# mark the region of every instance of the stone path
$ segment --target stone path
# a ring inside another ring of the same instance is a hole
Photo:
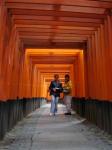
[[[63,105],[59,105],[59,110],[57,115],[55,116],[49,116],[49,104],[47,104],[42,107],[31,114],[26,118],[20,122],[16,126],[16,127],[9,132],[5,137],[3,141],[0,142],[0,150],[112,150],[112,137],[105,133],[95,126],[89,123],[84,119],[79,117],[79,116],[74,113],[72,116],[64,116],[63,113],[65,112],[65,108]]]

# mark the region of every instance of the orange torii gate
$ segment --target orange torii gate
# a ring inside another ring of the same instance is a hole
[[[74,85],[73,89],[74,103],[77,102],[76,106],[79,106],[82,111],[84,116],[98,125],[110,133],[112,133],[112,122],[111,118],[112,92],[111,93],[112,85],[112,79],[111,81],[112,73],[112,24],[112,1],[110,0],[105,1],[91,0],[61,0],[59,1],[49,0],[0,0],[0,95],[1,109],[7,100],[15,101],[19,99],[27,101],[30,100],[46,95],[43,89],[44,80],[48,79],[47,72],[50,76],[59,71],[61,75],[69,71]],[[98,108],[100,116],[96,116]],[[103,118],[100,122],[96,121],[99,118]],[[56,67],[50,67],[50,65],[56,65]],[[104,118],[100,117],[104,112]],[[94,116],[91,115],[93,109]],[[67,65],[73,66],[67,68]],[[33,100],[32,105],[35,104]],[[30,108],[29,104],[27,108]],[[78,107],[74,109],[79,109]],[[105,124],[101,122],[106,122]]]

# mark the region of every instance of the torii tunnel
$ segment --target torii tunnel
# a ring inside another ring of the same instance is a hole
[[[2,139],[6,132],[14,126],[18,120],[20,120],[29,113],[39,107],[44,99],[50,100],[48,91],[48,87],[55,73],[58,73],[62,82],[64,82],[64,76],[67,72],[70,75],[73,87],[72,92],[73,99],[72,100],[72,108],[79,114],[110,134],[112,134],[112,0],[56,0],[0,0],[0,114],[0,138]]]

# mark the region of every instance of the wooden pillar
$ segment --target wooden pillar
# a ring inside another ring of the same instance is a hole
[[[112,90],[111,92],[112,86],[112,79],[111,81],[112,77],[112,69],[111,70],[110,67],[111,69],[112,67],[112,13],[110,12],[109,11],[107,18],[107,23],[108,31],[107,29],[108,39],[108,46],[109,60],[109,66],[110,68],[109,68],[110,79],[109,77],[110,81],[109,84],[110,82],[109,88],[110,86],[109,93],[109,100],[112,100]]]
[[[19,59],[20,64],[21,68],[20,66],[19,73],[19,79],[18,92],[18,96],[19,98],[23,98],[23,94],[24,80],[23,81],[24,73],[24,67],[25,55],[25,51],[23,46],[22,45],[20,56],[20,61]]]
[[[84,50],[84,76],[85,90],[85,98],[87,98],[89,93],[89,92],[88,89],[89,91],[88,82],[88,73],[87,60],[87,45]]]
[[[85,95],[85,85],[84,81],[85,83],[84,78],[84,58],[83,53],[82,51],[79,55],[78,53],[78,56],[76,56],[74,64],[74,75],[75,81],[74,79],[75,83],[75,96],[78,97],[84,97]]]
[[[103,100],[107,100],[108,98],[108,87],[107,89],[108,85],[107,80],[107,74],[106,76],[107,72],[106,57],[106,52],[107,54],[105,46],[105,40],[104,29],[104,25],[101,25],[100,28],[100,32],[99,30],[100,34],[100,41],[101,47],[100,51],[102,59],[101,61],[102,63],[102,69],[101,73],[102,79],[102,98]]]
[[[33,73],[33,77],[32,90],[32,97],[37,97],[36,90],[37,92],[37,70],[35,64],[34,66]]]
[[[96,65],[95,63],[96,67],[96,80],[94,81],[96,85],[96,98],[99,99],[100,97],[101,91],[100,93],[101,87],[100,83],[101,84],[100,80],[101,82],[100,73],[100,69],[101,65],[100,58],[100,47],[99,42],[98,31],[95,31],[95,54],[96,52],[95,56],[96,60],[95,58]]]
[[[76,89],[75,85],[76,87],[75,83],[76,85],[75,80],[75,68],[74,64],[72,65],[70,71],[71,69],[70,73],[71,71],[70,76],[72,83],[72,95],[75,96],[75,87]]]
[[[19,97],[19,86],[20,76],[21,72],[20,71],[22,66],[21,61],[22,55],[23,55],[22,51],[23,49],[21,45],[23,45],[22,44],[19,37],[18,33],[16,29],[12,24],[11,21],[11,17],[7,10],[7,8],[5,5],[4,0],[1,1],[0,10],[0,91],[1,91],[0,95],[0,99],[2,100],[13,99],[17,99],[15,98]]]
[[[92,73],[92,68],[91,55],[92,44],[91,39],[92,41],[91,36],[89,39],[88,37],[87,47],[87,51],[86,55],[87,53],[86,58],[87,63],[85,64],[87,64],[86,69],[87,67],[86,71],[87,69],[87,75],[86,73],[87,77],[85,78],[88,80],[87,84],[88,82],[88,87],[87,85],[88,89],[88,97],[91,97],[92,95],[92,91],[91,93],[93,86],[92,87],[92,82],[91,78],[93,74]],[[86,82],[86,81],[85,80],[85,82]]]
[[[5,45],[4,40],[5,36],[5,32],[6,26],[5,27],[6,23],[6,13],[5,4],[4,0],[1,0],[0,3],[0,92],[1,90],[0,94],[0,98],[1,100],[5,100],[6,99],[4,89],[3,85],[4,86],[3,74],[3,70],[1,69],[3,69],[2,64],[3,58],[3,54]]]
[[[38,82],[37,89],[37,95],[39,98],[40,94],[40,88],[41,80],[40,82],[41,74],[40,72],[37,67],[37,84]]]
[[[111,28],[110,16],[107,16],[107,19],[105,19],[104,24],[104,32],[105,42],[104,40],[105,44],[105,54],[106,68],[106,78],[107,84],[108,98],[107,96],[108,100],[111,100],[112,98],[112,91],[111,93],[112,85],[112,79],[111,81],[112,73],[112,68],[111,70],[112,64],[112,59],[111,44],[111,30],[112,26]]]
[[[98,85],[96,84],[98,79],[97,74],[97,69],[96,54],[96,45],[95,34],[93,34],[91,38],[91,61],[90,59],[91,63],[91,67],[90,65],[92,72],[90,79],[91,78],[90,80],[92,80],[92,87],[90,87],[92,91],[91,90],[92,96],[93,97],[91,98],[96,99],[98,92],[97,87],[98,89]]]

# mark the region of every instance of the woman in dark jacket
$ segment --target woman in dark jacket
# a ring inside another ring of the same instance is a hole
[[[60,94],[62,91],[62,84],[59,79],[59,75],[57,74],[54,75],[54,79],[55,80],[51,81],[49,88],[50,93],[51,97],[51,103],[50,114],[55,116],[55,114],[57,111],[57,106],[60,95]]]

